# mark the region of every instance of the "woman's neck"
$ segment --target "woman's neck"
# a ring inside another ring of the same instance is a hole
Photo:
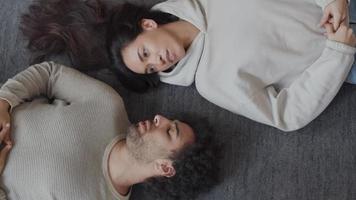
[[[184,20],[180,20],[178,21],[162,25],[163,30],[164,29],[176,37],[183,45],[185,49],[188,49],[193,41],[199,33],[201,31],[191,23]]]

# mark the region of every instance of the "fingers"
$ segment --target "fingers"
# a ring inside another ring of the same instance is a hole
[[[323,26],[325,26],[327,36],[329,37],[333,35],[334,33],[334,31],[332,25],[328,23],[327,23]]]
[[[334,30],[338,30],[338,29],[340,25],[341,20],[341,16],[339,15],[334,15],[333,18],[333,26]]]
[[[0,155],[0,175],[1,175],[5,167],[6,161],[7,158],[9,153],[12,148],[12,145],[6,145],[2,150],[1,148]]]
[[[4,123],[3,127],[4,126],[7,127],[7,131],[3,140],[1,141],[7,144],[12,144],[13,146],[13,141],[11,139],[11,127],[10,123]]]
[[[5,141],[9,139],[5,138],[8,137],[10,130],[10,124],[8,123],[4,123],[6,124],[3,124],[0,134],[0,142],[3,142],[5,139]]]
[[[6,159],[12,147],[12,145],[7,145],[1,150],[0,155],[0,162],[5,162]]]
[[[328,22],[330,14],[329,12],[325,11],[321,20],[319,24],[319,27],[322,27],[323,26]]]
[[[334,33],[328,34],[328,39],[345,44],[350,46],[354,46],[356,45],[356,41],[355,36],[353,33],[353,29],[348,26],[343,24],[341,24],[337,31]],[[330,32],[330,25],[328,25],[327,31]]]
[[[335,32],[335,37],[339,38],[339,40],[341,40],[343,42],[347,40],[347,37],[348,27],[344,25],[340,25],[340,26]]]
[[[336,33],[340,33],[338,32],[343,33],[347,33],[347,30],[348,32],[350,28],[348,26],[344,25],[340,25],[340,26],[336,31]]]

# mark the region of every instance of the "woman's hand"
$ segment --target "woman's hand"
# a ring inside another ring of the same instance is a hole
[[[0,133],[0,143],[2,147],[0,150],[0,174],[1,176],[5,167],[6,161],[8,154],[10,151],[12,147],[12,144],[11,140],[7,140],[6,138],[11,138],[9,137],[10,131],[9,133],[10,126],[7,126],[3,127]]]
[[[334,24],[333,25],[333,30],[335,31],[339,29],[340,24],[346,20],[348,16],[348,4],[347,0],[334,0],[333,2],[328,5],[327,6],[324,10],[324,13],[322,18],[320,22],[320,27],[324,26],[328,23]]]
[[[331,40],[346,44],[347,45],[355,47],[356,45],[356,38],[354,34],[353,35],[353,30],[349,27],[343,24],[340,25],[339,29],[336,30],[338,31],[334,31],[332,26],[330,23],[326,23],[328,24],[325,24],[326,32],[327,30],[326,34],[329,40]]]

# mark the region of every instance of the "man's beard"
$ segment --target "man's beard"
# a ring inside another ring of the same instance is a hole
[[[148,163],[160,158],[161,159],[166,158],[167,156],[167,151],[166,151],[161,147],[154,142],[154,141],[146,139],[139,133],[135,126],[136,125],[131,125],[128,129],[127,135],[126,138],[126,143],[128,151],[132,157],[136,159],[139,162]]]

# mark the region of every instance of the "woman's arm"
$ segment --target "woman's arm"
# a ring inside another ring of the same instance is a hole
[[[326,47],[319,58],[296,79],[288,88],[284,88],[278,91],[271,85],[265,88],[257,89],[251,84],[251,88],[255,88],[255,92],[246,105],[239,113],[249,118],[275,127],[285,131],[291,131],[302,128],[314,119],[323,111],[336,95],[343,83],[347,75],[354,60],[354,56],[356,49],[340,42],[344,41],[346,43],[354,46],[356,42],[355,36],[343,24],[335,34],[331,32],[331,24],[328,24],[328,38],[333,39],[338,41],[327,40]]]
[[[55,98],[63,100],[70,103],[92,99],[106,93],[116,93],[112,88],[103,83],[73,69],[53,62],[45,62],[43,63],[34,65],[16,75],[16,76],[6,82],[0,89],[0,99],[6,100],[11,105],[11,109],[15,107],[19,104],[25,101],[30,100],[38,96],[45,96],[49,98]]]

